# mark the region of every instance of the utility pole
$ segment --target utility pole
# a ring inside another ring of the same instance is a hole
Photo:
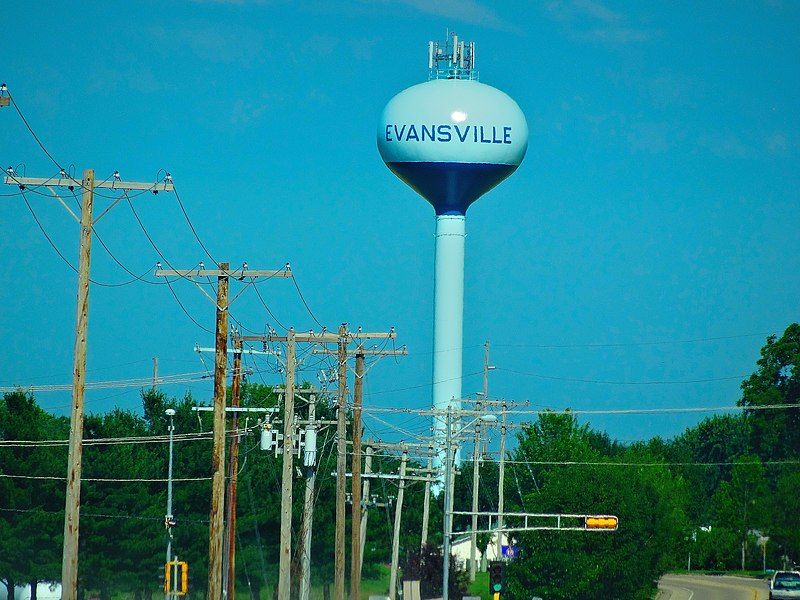
[[[473,450],[473,477],[472,500],[472,511],[470,561],[470,581],[474,581],[476,574],[477,535],[478,519],[479,467],[480,434],[483,430],[485,438],[485,427],[482,420],[476,421]],[[491,367],[489,365],[489,342],[485,341],[485,350],[483,388],[483,392],[481,397],[484,402],[488,402],[488,374]],[[481,401],[477,401],[475,404],[476,411],[481,412]]]
[[[227,273],[218,275],[215,340],[216,339],[214,390],[212,477],[212,494],[209,521],[209,553],[208,596],[209,600],[218,600],[222,595],[222,576],[223,517],[224,491],[225,487],[224,474],[226,416],[226,379],[227,357],[228,307],[228,295],[229,283]],[[224,272],[229,269],[229,263],[219,263],[219,269]]]
[[[405,347],[398,350],[365,350],[361,342],[365,339],[396,339],[394,328],[387,333],[348,332],[346,324],[341,324],[336,339],[337,344],[338,378],[337,409],[337,468],[335,542],[334,600],[344,600],[345,548],[346,462],[346,403],[347,385],[346,381],[347,367],[348,343],[353,340],[359,341],[359,347],[354,353],[364,355],[407,355]],[[361,558],[355,556],[355,552],[360,553],[360,538],[352,536],[351,541],[353,546],[351,550],[351,574],[360,574],[360,569],[352,565],[361,565]],[[357,449],[354,441],[354,465],[357,461],[358,477],[354,477],[353,490],[357,484],[360,491],[360,432]],[[353,515],[358,514],[354,521],[360,521],[360,508],[353,504]],[[354,427],[356,418],[361,419],[360,405],[358,410],[354,410]],[[313,353],[330,354],[330,350],[315,350]],[[332,341],[327,338],[328,334],[322,334],[319,341]],[[350,584],[360,587],[360,579]],[[358,550],[355,550],[356,539],[358,539]],[[363,379],[363,373],[356,379]]]
[[[363,566],[364,552],[366,536],[367,521],[369,512],[368,508],[369,504],[370,482],[369,476],[372,472],[372,459],[373,453],[372,440],[368,438],[365,455],[364,476],[363,482],[362,507],[363,505],[360,527],[360,549],[359,554],[360,560],[358,576],[360,582],[361,572]]]
[[[301,536],[303,547],[300,557],[300,600],[308,600],[310,592],[310,567],[314,501],[313,496],[316,474],[316,457],[309,456],[309,432],[313,432],[314,444],[316,448],[316,396],[312,395],[308,407],[308,423],[306,430],[304,463],[306,468],[306,479],[303,520],[301,527],[302,531]]]
[[[294,420],[294,396],[296,361],[296,346],[295,333],[291,328],[287,333],[286,382],[284,400],[284,427],[282,485],[279,571],[278,598],[290,598],[291,582],[291,524],[292,492]]]
[[[395,513],[392,548],[392,559],[390,571],[390,581],[389,592],[391,600],[395,600],[397,593],[397,575],[399,555],[399,540],[403,501],[404,497],[406,470],[406,466],[408,455],[408,451],[401,442],[402,455],[399,476],[399,483],[398,494],[395,509]]]
[[[226,576],[226,597],[230,600],[234,600],[235,588],[235,541],[237,510],[236,504],[237,496],[238,461],[238,445],[239,441],[238,426],[239,413],[235,410],[232,415],[232,422],[231,427],[233,434],[230,443],[230,456],[228,460],[228,496],[226,506],[227,520],[227,536],[225,558],[227,563]],[[241,338],[237,333],[233,338],[234,348],[233,376],[231,390],[231,407],[237,409],[240,405],[241,383],[242,374],[241,370],[242,348]]]
[[[154,357],[153,358],[153,382],[152,387],[154,390],[157,388],[158,378],[158,357],[156,356]]]
[[[291,277],[291,271],[287,263],[285,269],[277,271],[248,270],[244,265],[241,269],[231,270],[229,263],[223,262],[218,264],[218,269],[156,270],[155,276],[178,276],[193,280],[194,277],[217,277],[218,281],[217,295],[216,299],[211,298],[216,308],[214,401],[213,420],[212,484],[212,492],[209,525],[208,600],[219,600],[223,594],[223,558],[225,479],[224,465],[225,457],[227,347],[229,301],[228,297],[229,279],[232,276],[240,280],[251,278],[247,285],[252,285],[257,277]],[[208,296],[204,289],[198,286],[201,291]]]
[[[359,344],[356,353],[356,361],[354,385],[353,430],[353,455],[351,465],[352,478],[351,533],[351,573],[350,596],[351,600],[360,600],[360,576],[362,563],[361,552],[361,448],[363,383],[365,358],[363,345]]]
[[[337,412],[337,469],[335,535],[335,547],[334,600],[344,600],[345,545],[344,541],[345,531],[345,500],[346,444],[346,399],[347,383],[346,379],[347,368],[346,364],[347,356],[347,331],[346,324],[340,324],[338,331],[338,375]]]
[[[346,472],[347,382],[347,345],[354,340],[359,341],[365,339],[395,339],[397,334],[392,330],[388,333],[377,333],[349,332],[345,324],[341,324],[336,334],[326,332],[301,334],[293,333],[295,342],[326,344],[337,343],[338,377],[337,406],[337,466],[335,552],[334,595],[335,600],[344,600],[345,536],[345,506],[346,502],[345,485]],[[288,343],[288,336],[284,338],[274,335],[267,336],[244,336],[243,341],[283,341]],[[290,536],[291,511],[286,515],[288,523],[287,536]],[[330,350],[315,350],[314,353],[331,354]],[[381,351],[363,350],[364,354],[377,354]],[[393,352],[397,354],[407,354],[406,349]],[[287,594],[291,587],[286,583]],[[289,368],[287,364],[287,382]],[[285,525],[282,520],[282,532]],[[287,583],[289,577],[288,571],[286,577]]]
[[[442,596],[443,600],[449,600],[449,578],[450,556],[450,536],[451,532],[450,525],[451,521],[448,514],[448,510],[450,505],[450,479],[452,475],[453,460],[451,451],[452,439],[452,405],[448,404],[446,411],[446,431],[444,489],[444,500],[443,523],[444,532],[443,547],[443,585]]]
[[[431,481],[429,477],[425,483],[422,526],[420,549],[426,545],[427,541],[429,522]],[[430,474],[432,471],[433,459],[433,446],[429,444],[429,449],[427,465],[427,470]]]
[[[471,532],[470,536],[471,540],[470,551],[470,567],[469,571],[470,577],[470,581],[475,581],[476,571],[477,527],[477,521],[479,481],[479,457],[480,435],[482,424],[479,419],[475,424],[475,428],[473,450],[473,471],[472,494],[472,517]],[[479,401],[476,405],[476,410],[480,411],[481,407]]]
[[[80,485],[82,461],[82,442],[84,423],[84,402],[88,317],[90,257],[91,253],[92,231],[93,192],[95,184],[93,170],[85,170],[83,180],[82,206],[81,210],[78,285],[76,319],[76,332],[74,352],[72,405],[69,447],[62,568],[62,592],[65,600],[77,597],[78,549],[80,504]]]
[[[418,451],[423,447],[430,461],[434,455],[429,445],[411,443],[407,444],[403,442],[399,444],[376,442],[370,439],[367,443],[364,479],[364,487],[363,498],[368,499],[369,495],[368,483],[371,478],[395,479],[399,481],[399,490],[396,503],[392,546],[393,550],[393,557],[390,569],[390,589],[396,589],[396,575],[399,557],[399,540],[404,492],[407,481],[424,481],[429,484],[431,480],[431,468],[424,470],[425,476],[418,475],[421,469],[417,469],[412,475],[407,475],[407,462],[410,449]],[[375,446],[387,450],[401,450],[401,463],[398,474],[372,474],[372,452]],[[363,563],[363,545],[366,535],[366,511],[361,530],[361,559]],[[361,504],[366,507],[372,503],[367,500]]]
[[[84,425],[84,403],[90,274],[91,244],[94,224],[132,190],[170,191],[174,190],[171,180],[162,184],[133,182],[123,182],[117,177],[112,181],[96,182],[94,169],[86,169],[80,182],[69,176],[62,170],[59,178],[37,178],[16,176],[11,168],[4,179],[5,184],[16,185],[22,190],[30,187],[45,186],[80,224],[80,234],[76,312],[76,326],[73,367],[73,380],[64,527],[63,556],[61,581],[63,600],[75,600],[77,596],[78,574],[78,549],[80,506],[80,492],[82,465],[82,441]],[[99,188],[113,188],[123,193],[97,219],[93,219],[94,190]],[[82,189],[81,214],[79,219],[53,189],[62,187],[72,189]]]
[[[502,553],[503,530],[504,508],[504,473],[505,451],[505,445],[507,426],[506,427],[507,413],[507,403],[503,400],[501,412],[501,430],[499,455],[499,474],[498,497],[498,514],[497,518],[498,536],[498,547]]]

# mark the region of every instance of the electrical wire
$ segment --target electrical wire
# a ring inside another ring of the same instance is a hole
[[[282,324],[270,309],[259,292],[257,284],[253,284],[253,288],[255,291],[257,296],[269,315],[277,324],[280,328],[284,330],[290,329],[283,324]]]
[[[165,281],[167,284],[168,288],[181,309],[188,318],[199,328],[209,334],[215,335],[215,332],[209,329],[202,325],[191,315],[183,304],[178,297],[172,286],[169,281],[169,277],[165,277]]]
[[[112,380],[86,383],[85,390],[102,389],[119,389],[131,387],[143,387],[153,383],[153,378],[137,378],[133,379]],[[29,393],[68,391],[72,389],[73,383],[67,384],[53,384],[21,386],[0,386],[0,393],[23,391]],[[194,382],[208,379],[211,375],[208,371],[160,376],[154,381],[158,385],[163,385]]]
[[[302,302],[309,314],[319,327],[326,328],[317,318],[314,314],[306,301],[298,284],[296,278],[292,272],[291,278],[294,284],[298,294]]]
[[[426,388],[432,388],[435,383],[442,383],[472,377],[483,374],[483,370],[475,372],[468,373],[460,376],[441,380],[434,382],[401,388],[397,388],[388,390],[379,390],[381,391],[370,392],[369,396],[373,396],[412,390]]]
[[[47,149],[43,144],[30,125],[18,105],[10,91],[11,90],[6,89],[11,102],[25,126],[36,142],[42,150],[61,172],[64,170],[58,162]]]
[[[634,347],[668,345],[675,345],[699,343],[737,339],[775,335],[775,332],[763,333],[741,334],[723,336],[675,340],[617,343],[599,343],[577,344],[492,344],[492,348],[522,348],[555,349],[594,348],[607,348]]]
[[[31,205],[24,191],[21,194],[25,203],[41,232],[52,248],[67,266],[76,273],[80,272],[64,255],[55,244],[53,240],[47,232]],[[127,272],[135,278],[126,282],[116,283],[105,283],[89,278],[90,283],[101,287],[112,288],[123,287],[141,281],[150,269],[140,276],[138,276],[123,266],[111,253],[97,234],[97,232],[93,230],[94,235],[96,236],[101,244],[117,263]],[[146,281],[146,283],[154,283],[152,282]]]
[[[506,411],[509,416],[536,416],[546,414],[566,412],[572,415],[613,415],[636,414],[655,414],[703,412],[748,411],[781,410],[800,409],[800,404],[776,404],[772,405],[750,406],[718,406],[696,407],[678,407],[643,409],[580,410],[567,409],[562,411],[561,409],[529,410],[512,410]],[[399,407],[363,407],[362,412],[367,413],[410,413],[422,410]]]
[[[800,460],[772,460],[750,463],[738,463],[734,461],[708,462],[648,462],[600,461],[551,461],[519,460],[506,458],[503,462],[507,465],[559,466],[590,466],[613,467],[687,467],[691,466],[710,467],[737,466],[761,466],[800,465]],[[484,462],[500,463],[499,459],[484,458]]]
[[[496,367],[496,371],[502,371],[519,375],[523,375],[536,378],[550,380],[604,385],[639,386],[662,385],[683,385],[716,382],[734,380],[741,380],[747,377],[747,375],[738,375],[714,378],[687,380],[636,381],[593,380],[592,379],[561,377],[545,375],[541,374],[521,371],[500,367]]]
[[[166,478],[147,479],[133,478],[90,478],[82,477],[80,482],[109,483],[164,483],[171,481],[174,483],[180,482],[207,481],[212,479],[212,477],[182,478],[172,478],[171,480]],[[67,480],[67,476],[44,476],[16,475],[4,473],[0,473],[0,478],[12,479],[33,480],[63,481]]]
[[[189,217],[181,200],[176,186],[173,184],[173,191],[180,208],[195,238],[205,253],[214,264],[218,264],[205,245],[199,236],[192,222]]]

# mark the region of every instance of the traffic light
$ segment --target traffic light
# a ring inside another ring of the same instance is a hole
[[[188,590],[188,562],[174,560],[165,564],[164,594],[185,595]],[[175,580],[173,583],[173,572],[175,575]],[[180,585],[178,586],[179,581]]]
[[[616,516],[604,515],[592,515],[585,518],[585,525],[586,529],[603,530],[616,530],[618,527],[618,519]]]
[[[501,561],[492,561],[489,565],[489,591],[493,598],[498,596],[504,590],[504,581],[505,563]]]

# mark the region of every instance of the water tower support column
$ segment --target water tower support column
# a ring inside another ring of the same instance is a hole
[[[463,316],[464,282],[465,215],[438,215],[436,222],[435,248],[434,309],[433,373],[433,408],[445,410],[454,399],[453,409],[460,409],[462,376]],[[444,430],[443,423],[438,423],[437,428],[442,434]]]

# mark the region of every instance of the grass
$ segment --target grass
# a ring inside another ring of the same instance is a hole
[[[488,572],[476,572],[476,577],[475,581],[470,583],[468,590],[469,594],[475,596],[480,596],[482,600],[491,600],[491,596],[489,590],[489,579]]]

